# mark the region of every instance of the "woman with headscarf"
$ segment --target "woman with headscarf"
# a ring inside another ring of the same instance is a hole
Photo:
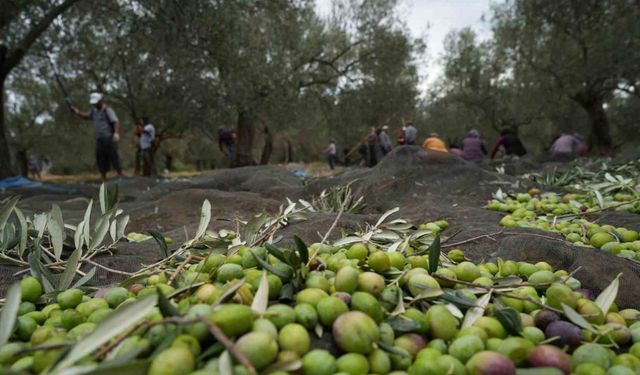
[[[463,140],[461,150],[462,148],[462,153],[461,157],[466,160],[471,161],[480,161],[487,155],[487,151],[478,131],[475,129],[471,129]]]

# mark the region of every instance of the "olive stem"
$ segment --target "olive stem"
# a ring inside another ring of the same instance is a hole
[[[464,240],[449,244],[444,244],[440,247],[445,248],[454,247],[463,244],[475,241],[479,239],[486,238],[493,239],[494,241],[493,236],[499,235],[504,233],[504,229],[496,232],[482,235],[474,237]]]
[[[95,358],[101,358],[105,356],[112,350],[116,347],[140,328],[143,327],[148,328],[156,325],[168,323],[181,324],[190,324],[198,322],[198,320],[190,319],[186,319],[179,317],[171,317],[160,320],[152,321],[142,321],[138,323],[133,326],[125,333],[116,340],[110,344],[103,346],[101,350],[96,353]]]
[[[218,341],[222,343],[229,352],[247,369],[249,373],[254,374],[256,373],[256,370],[248,359],[243,353],[239,351],[235,345],[223,332],[219,327],[205,317],[202,316],[198,319],[205,324],[210,332]]]
[[[53,344],[43,345],[27,348],[22,349],[14,353],[13,354],[14,357],[42,350],[47,350],[64,348],[70,345],[69,343],[56,343],[58,344]]]
[[[171,285],[173,282],[182,271],[186,265],[190,262],[192,258],[191,254],[188,254],[184,261],[180,263],[180,264],[176,270],[172,275],[168,281],[167,285]]]
[[[481,284],[478,284],[461,280],[449,278],[435,273],[430,276],[435,278],[454,283],[483,289],[488,290],[505,289],[524,286],[541,287],[550,285],[552,283],[533,283],[525,282],[517,284],[513,284],[493,285],[489,286]]]
[[[84,261],[97,267],[113,273],[122,275],[126,276],[130,276],[135,275],[132,273],[118,270],[107,267],[89,259],[84,260]]]
[[[592,214],[607,211],[619,207],[630,204],[640,201],[640,198],[637,198],[630,201],[623,202],[618,204],[607,207],[602,208],[591,211],[587,211],[578,213],[575,213],[560,215],[554,217],[555,219],[571,217],[586,216],[590,214]]]
[[[331,233],[335,228],[337,224],[345,210],[347,203],[351,198],[351,191],[352,190],[348,189],[347,194],[341,205],[339,212],[338,212],[334,221],[331,226],[325,234],[322,239],[320,244],[309,258],[309,260],[306,265],[309,266],[312,260],[316,258],[317,254],[325,243]]]

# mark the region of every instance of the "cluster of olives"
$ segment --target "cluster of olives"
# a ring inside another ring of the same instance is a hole
[[[204,317],[220,329],[258,373],[315,375],[346,374],[457,374],[464,375],[515,374],[518,368],[533,374],[636,374],[640,369],[640,313],[632,308],[619,311],[614,303],[608,311],[602,311],[590,291],[584,290],[578,280],[544,262],[534,264],[509,260],[476,264],[466,260],[461,249],[451,250],[433,273],[429,273],[429,254],[422,254],[408,246],[400,251],[388,251],[371,243],[356,243],[346,247],[313,244],[308,251],[318,255],[298,272],[263,247],[243,248],[233,255],[211,254],[186,268],[169,284],[173,270],[155,274],[127,287],[115,286],[92,291],[70,289],[53,296],[43,295],[39,280],[29,276],[20,282],[22,299],[15,328],[8,344],[0,347],[0,370],[47,374],[65,350],[55,344],[73,344],[100,325],[106,317],[142,297],[159,293],[170,297],[177,287],[199,284],[173,296],[170,301],[185,323],[164,322],[160,306],[146,316],[145,321],[157,323],[130,332],[102,356],[91,355],[79,362],[85,366],[105,361],[148,359],[147,375],[220,374],[228,361],[220,358],[225,348],[212,336],[206,323],[193,319]],[[263,285],[268,285],[269,304],[263,313],[251,307]],[[579,327],[561,313],[566,305],[585,318],[593,327]],[[238,375],[250,373],[237,359],[232,357],[232,372]],[[507,309],[517,316],[518,324],[508,324],[499,314]],[[480,306],[479,300],[492,290],[487,306]],[[446,222],[430,225],[433,229],[446,227]],[[291,250],[281,249],[284,254],[299,254]],[[513,283],[505,289],[504,282]]]
[[[547,231],[562,233],[567,240],[578,246],[593,247],[630,259],[640,260],[640,246],[639,233],[635,230],[607,225],[602,225],[583,219],[572,217],[554,220],[554,215],[577,213],[590,210],[585,206],[579,207],[571,203],[562,203],[568,200],[574,200],[574,194],[567,194],[561,199],[556,195],[550,195],[542,199],[534,198],[529,194],[518,194],[516,200],[508,198],[504,204],[494,200],[487,205],[487,209],[510,212],[500,220],[500,225],[509,228],[527,227],[541,229]],[[538,213],[548,213],[539,217]]]
[[[640,201],[635,201],[637,197],[630,193],[616,192],[618,193],[603,195],[603,201],[604,207],[600,207],[594,195],[588,194],[569,193],[561,195],[553,192],[542,192],[538,189],[533,188],[526,193],[518,193],[513,196],[508,196],[501,200],[494,199],[489,201],[486,207],[492,210],[504,212],[512,212],[522,208],[526,210],[541,214],[547,214],[556,216],[561,215],[589,212],[603,208],[615,207],[616,211],[624,211],[636,213],[640,213]]]

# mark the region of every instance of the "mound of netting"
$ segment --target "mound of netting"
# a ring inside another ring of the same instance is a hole
[[[472,162],[467,162],[453,155],[428,151],[416,146],[403,146],[395,149],[383,159],[376,167],[368,169],[354,169],[332,178],[324,178],[311,181],[306,189],[306,195],[313,195],[333,186],[346,184],[351,182],[354,195],[364,197],[368,213],[380,213],[395,207],[400,207],[403,215],[413,218],[431,218],[433,214],[444,214],[450,216],[457,207],[467,206],[479,209],[499,186],[511,186],[515,181],[513,177],[496,174]]]

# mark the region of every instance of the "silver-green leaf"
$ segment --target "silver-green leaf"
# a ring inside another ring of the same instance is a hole
[[[47,229],[51,238],[55,258],[58,262],[62,254],[64,237],[64,224],[61,211],[58,205],[54,204],[52,206],[52,210],[50,211],[47,225]]]
[[[483,316],[486,308],[491,298],[492,292],[491,290],[478,299],[476,303],[476,307],[470,308],[467,312],[461,325],[461,329],[469,327],[473,325],[479,318]]]
[[[619,280],[622,274],[618,274],[612,281],[598,296],[595,301],[598,306],[602,310],[603,314],[607,314],[613,303],[614,303],[618,293],[619,285]]]
[[[61,276],[60,280],[58,284],[58,290],[62,291],[68,288],[71,284],[73,280],[78,266],[79,260],[81,253],[81,249],[75,249],[69,257],[67,261],[67,264],[65,269]]]
[[[82,230],[83,239],[84,242],[88,247],[91,242],[91,228],[90,221],[93,202],[93,200],[90,200],[90,201],[87,208],[85,212],[83,223],[84,223]]]
[[[264,314],[268,306],[269,298],[269,284],[266,270],[263,273],[259,286],[259,287],[254,297],[251,307],[253,311],[259,314]]]
[[[15,196],[11,198],[5,203],[5,205],[0,208],[0,232],[8,220],[16,205],[20,198],[19,196]]]
[[[211,217],[211,203],[206,198],[202,205],[199,225],[194,239],[199,239],[203,237],[209,224]]]
[[[7,343],[13,331],[21,301],[21,289],[19,283],[14,283],[8,290],[3,308],[0,313],[0,335],[0,347]]]
[[[88,355],[105,343],[124,332],[137,323],[153,310],[157,302],[157,295],[151,295],[140,299],[121,308],[114,311],[90,333],[82,338],[75,344],[64,358],[57,364],[56,369],[63,369],[72,366],[74,363]]]
[[[590,323],[582,316],[572,308],[566,304],[562,304],[562,308],[564,313],[569,320],[573,323],[580,327],[588,330],[593,333],[597,333],[597,331],[591,323]]]

